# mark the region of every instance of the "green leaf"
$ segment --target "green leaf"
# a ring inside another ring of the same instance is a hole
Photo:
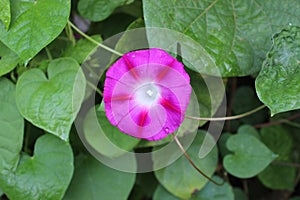
[[[17,83],[16,95],[17,97],[17,105],[22,115],[29,121],[35,125],[59,137],[64,140],[68,140],[69,132],[72,124],[80,108],[84,96],[86,83],[84,75],[77,62],[70,58],[61,58],[51,61],[47,71],[48,79],[46,76],[40,69],[31,69],[22,74]]]
[[[174,195],[178,197],[187,199],[196,191],[200,190],[204,187],[208,180],[202,176],[195,170],[184,156],[181,156],[180,158],[170,165],[162,169],[155,171],[155,174],[160,183],[170,192]],[[212,151],[208,153],[206,157],[200,159],[198,156],[201,146],[204,145],[203,142],[206,132],[202,131],[198,131],[197,135],[187,152],[190,157],[195,163],[206,175],[211,176],[214,172],[217,165],[218,158],[217,149],[215,146]],[[158,161],[159,162],[154,156],[154,167]],[[171,155],[166,155],[166,159],[171,158]],[[212,143],[214,138],[206,136],[210,139]]]
[[[132,2],[131,0],[116,0],[112,1],[100,0],[79,0],[78,5],[78,10],[81,16],[92,21],[101,21],[105,19],[118,7]]]
[[[84,120],[84,128],[83,128],[86,140],[91,147],[92,147],[98,152],[108,157],[117,157],[131,150],[137,145],[140,140],[136,138],[132,137],[121,132],[118,128],[114,126],[109,122],[103,109],[96,109],[96,116],[94,116],[95,108],[91,108],[91,109],[86,116]],[[95,123],[95,117],[98,121],[98,123]]]
[[[132,173],[127,173],[115,170],[104,165],[94,158],[90,156],[83,155],[79,155],[75,161],[75,173],[69,188],[63,200],[98,200],[104,198],[107,200],[126,200],[129,195],[134,183],[136,174]]]
[[[159,185],[156,189],[153,197],[153,200],[180,200],[180,199],[174,196],[166,190],[163,186]]]
[[[261,129],[261,136],[262,140],[266,145],[269,148],[274,152],[279,155],[276,160],[275,163],[269,166],[263,171],[258,175],[259,180],[266,186],[272,189],[293,189],[295,181],[296,175],[296,168],[294,167],[281,165],[276,163],[276,161],[281,161],[284,165],[284,162],[292,162],[291,156],[292,152],[293,144],[293,138],[290,136],[288,131],[281,126],[272,126],[266,127]]]
[[[24,122],[23,118],[19,112],[16,105],[15,92],[15,85],[6,78],[0,78],[0,138],[0,169],[1,179],[6,179],[3,176],[7,171],[14,170],[19,160],[19,153],[21,150],[23,142],[23,136]]]
[[[16,170],[7,177],[1,180],[1,186],[5,193],[9,199],[25,199],[36,200],[43,199],[56,200],[62,198],[71,180],[73,172],[73,154],[70,145],[54,136],[48,134],[39,138],[36,143],[33,157],[23,154]]]
[[[231,174],[237,177],[242,178],[248,178],[252,177],[256,175],[266,168],[278,155],[275,154],[263,144],[260,140],[253,136],[249,134],[243,134],[239,133],[236,135],[234,135],[229,138],[226,144],[228,149],[234,153],[225,156],[223,163],[226,170]]]
[[[18,54],[22,61],[26,63],[33,57],[43,48],[58,36],[65,26],[69,17],[70,11],[70,0],[30,0],[24,1],[20,0],[11,1],[11,22],[10,29],[7,31],[4,27],[0,27],[0,37],[2,42],[7,46]]]
[[[81,64],[87,59],[89,55],[93,54],[96,50],[98,46],[90,41],[86,39],[80,39],[76,44],[75,46],[69,46],[63,54],[62,56],[65,57],[71,57],[76,60],[79,64]],[[101,43],[102,41],[101,37],[98,35],[93,35],[95,36],[91,36],[91,38]]]
[[[16,53],[15,53],[4,45],[1,41],[0,44],[0,76],[1,76],[9,72],[16,67],[19,61],[19,59]]]
[[[3,192],[1,188],[0,189],[0,198],[3,194]]]
[[[191,200],[234,200],[234,194],[232,188],[229,184],[225,182],[222,186],[215,185],[214,183],[210,182],[208,182],[208,183],[203,189],[196,193],[195,197],[192,197]],[[221,178],[217,177],[213,178],[219,182],[222,182],[223,180]]]
[[[6,30],[10,29],[9,28],[10,23],[11,19],[10,4],[10,0],[1,0],[0,3],[0,11],[1,9],[0,18],[0,23],[1,21],[4,25]],[[1,22],[0,25],[1,27]]]
[[[163,1],[143,0],[144,16],[146,27],[156,27],[167,28],[176,31],[192,38],[198,43],[202,45],[214,62],[210,62],[208,58],[196,51],[185,52],[191,54],[195,54],[195,57],[201,55],[203,60],[203,65],[199,66],[202,73],[211,74],[211,68],[217,66],[222,76],[242,76],[252,74],[259,71],[262,61],[271,45],[269,38],[287,24],[300,25],[300,2],[297,0],[289,0],[284,2],[284,7],[281,0],[262,0],[258,2],[254,0],[244,0],[236,1],[226,0],[220,1],[216,0],[200,1],[189,0],[183,1],[179,1],[167,0]],[[165,42],[169,40],[165,35],[160,35],[156,31],[154,36],[149,29],[149,36],[150,40],[159,38]],[[186,65],[192,69],[193,66]]]
[[[239,127],[238,130],[238,134],[242,134],[243,136],[243,134],[255,137],[256,138],[259,140],[260,140],[260,136],[258,132],[257,132],[255,128],[249,125],[243,125]]]
[[[220,150],[220,154],[221,154],[223,158],[227,155],[231,153],[230,152],[227,147],[226,144],[228,140],[231,136],[233,136],[232,134],[225,132],[220,137],[218,141],[219,148]],[[258,133],[255,128],[249,125],[243,125],[238,128],[238,134],[252,136],[260,140],[260,137]]]
[[[257,78],[255,83],[258,96],[263,103],[267,105],[270,109],[272,115],[282,112],[298,109],[300,108],[300,78],[299,80],[300,74],[300,27],[289,26],[273,37],[273,45],[270,51],[268,52],[267,57],[263,64],[262,69]]]

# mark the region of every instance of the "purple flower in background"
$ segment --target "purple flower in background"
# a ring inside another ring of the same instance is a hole
[[[136,51],[127,53],[114,63],[107,72],[104,88],[104,100],[106,115],[111,123],[119,128],[123,132],[134,137],[150,140],[159,140],[174,132],[180,125],[184,119],[184,115],[190,100],[191,89],[189,76],[185,71],[182,64],[163,50],[154,48],[154,49]]]

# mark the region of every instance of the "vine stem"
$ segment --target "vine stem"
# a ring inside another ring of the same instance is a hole
[[[85,38],[91,42],[112,53],[119,56],[123,56],[123,54],[105,45],[98,42],[83,32],[70,21],[68,21],[68,24],[77,32]]]
[[[232,120],[242,118],[250,115],[260,110],[261,110],[267,106],[264,105],[262,105],[254,109],[244,113],[238,115],[225,117],[208,118],[195,117],[187,115],[185,115],[186,118],[194,120],[205,121],[219,121]]]
[[[286,122],[291,122],[289,121],[294,120],[300,117],[300,113],[298,113],[296,114],[291,116],[285,119],[277,120],[278,121],[273,121],[265,123],[259,124],[254,125],[255,128],[261,128],[265,127],[278,125],[284,123],[286,123],[290,125],[292,124]],[[293,125],[295,125],[294,122]]]
[[[224,181],[223,183],[219,183],[215,181],[211,178],[206,175],[203,171],[201,171],[191,159],[185,150],[175,134],[173,132],[172,134],[174,139],[180,149],[183,153],[186,158],[193,167],[194,168],[203,176],[211,182],[215,184],[220,186],[224,184]]]

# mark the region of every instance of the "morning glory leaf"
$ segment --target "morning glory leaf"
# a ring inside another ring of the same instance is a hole
[[[24,1],[20,0],[11,1],[11,24],[8,31],[4,26],[0,27],[0,39],[4,44],[17,53],[24,63],[26,63],[33,57],[42,49],[58,36],[61,32],[65,26],[69,17],[70,11],[70,0],[32,0]]]
[[[268,51],[267,57],[263,64],[262,69],[257,78],[255,83],[256,89],[257,94],[261,101],[269,107],[272,115],[282,112],[298,109],[300,108],[300,46],[300,27],[289,26],[273,37],[273,45],[269,52]]]
[[[237,177],[242,178],[248,178],[252,177],[256,175],[265,169],[277,156],[269,149],[258,139],[256,137],[249,134],[242,134],[238,133],[237,135],[230,136],[226,143],[228,151],[234,152],[231,154],[227,154],[224,159],[223,163],[226,170],[231,174]]]
[[[26,119],[42,129],[59,137],[64,140],[68,140],[70,128],[81,106],[84,96],[86,83],[84,75],[78,63],[71,58],[60,58],[50,62],[47,71],[48,78],[41,69],[31,69],[22,74],[22,76],[18,79],[16,93],[18,107],[21,113]]]
[[[290,23],[294,25],[300,25],[300,1],[296,0],[288,0],[283,4],[281,0],[272,0],[274,1],[264,0],[259,1],[251,0],[242,0],[238,1],[224,0],[220,1],[216,0],[200,1],[189,0],[183,1],[164,0],[164,1],[143,0],[143,6],[145,23],[147,28],[154,27],[167,28],[176,31],[192,38],[206,50],[214,62],[209,62],[209,59],[204,57],[204,54],[200,54],[204,62],[200,69],[202,73],[211,74],[211,70],[216,65],[222,76],[242,76],[252,74],[259,71],[264,58],[271,45],[270,38],[283,27]],[[157,32],[151,35],[151,29],[149,29],[148,34],[149,41],[160,37],[163,42],[169,39],[165,36],[161,37]],[[190,51],[189,54],[194,54],[199,60],[199,52]],[[194,68],[187,63],[184,63],[192,69]]]

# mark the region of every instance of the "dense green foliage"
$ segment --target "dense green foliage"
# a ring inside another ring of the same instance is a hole
[[[104,199],[121,199],[140,200],[144,199],[165,200],[187,199],[196,200],[291,199],[299,199],[300,155],[300,5],[299,0],[197,0],[119,0],[113,1],[97,0],[0,0],[0,198],[13,200],[62,199],[68,200],[79,199],[95,200]],[[156,142],[137,139],[122,133],[107,120],[102,101],[103,82],[105,78],[104,71],[120,56],[103,49],[103,45],[123,53],[139,48],[163,47],[183,62],[190,77],[194,92],[190,98],[194,100],[188,107],[187,115],[198,117],[212,117],[225,106],[229,115],[238,115],[263,105],[267,107],[251,115],[222,123],[209,123],[208,119],[197,121],[186,118],[179,129],[178,138],[190,148],[185,149],[192,160],[205,174],[223,185],[215,185],[196,171],[184,156],[176,156],[180,149],[174,144],[169,155],[152,154],[153,165],[157,170],[146,173],[129,173],[128,165],[137,171],[142,163],[133,154],[159,151],[173,142],[172,136]],[[126,164],[115,170],[107,164],[119,160]],[[185,141],[186,133],[195,131],[195,137],[191,143]],[[211,124],[222,129],[220,138],[209,128]],[[209,152],[203,157],[200,148],[208,148]],[[123,31],[128,31],[110,41],[113,36]],[[204,145],[217,143],[211,150]],[[162,162],[170,162],[168,166],[160,167]],[[96,102],[93,106],[88,106],[90,101]],[[215,78],[217,69],[220,76]],[[228,102],[222,100],[225,95]]]

